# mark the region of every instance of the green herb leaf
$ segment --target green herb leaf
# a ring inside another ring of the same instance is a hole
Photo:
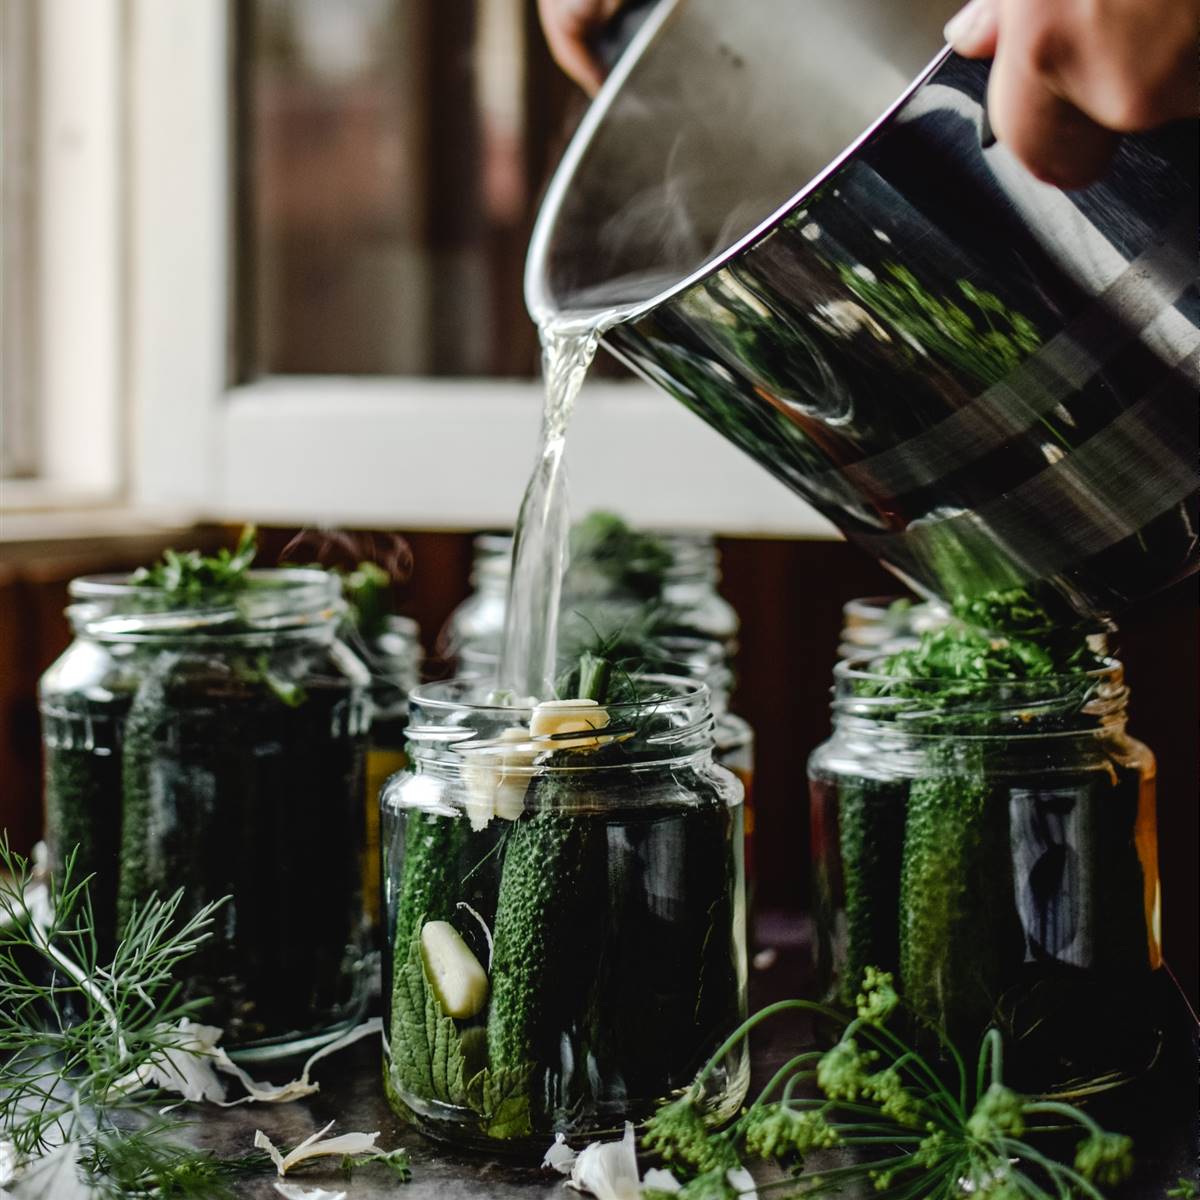
[[[374,562],[363,561],[343,579],[343,594],[348,604],[350,619],[362,637],[370,640],[382,632],[388,617],[393,612],[393,600],[391,592],[391,578],[387,571]]]
[[[248,572],[257,553],[257,531],[253,524],[243,528],[234,551],[222,546],[215,556],[203,556],[196,550],[180,552],[173,549],[164,550],[162,561],[149,567],[138,568],[130,577],[130,582],[137,586],[162,590],[173,602],[201,600],[211,594],[221,595],[239,590],[248,583]]]
[[[509,1139],[529,1136],[533,1132],[530,1108],[530,1087],[533,1070],[531,1063],[517,1069],[492,1071],[488,1069],[478,1072],[467,1085],[467,1093],[470,1104],[481,1115],[485,1132],[490,1138]]]
[[[395,973],[392,1002],[392,1061],[405,1087],[416,1094],[433,1098],[448,1104],[461,1105],[466,1102],[465,1068],[458,1030],[453,1019],[444,1014],[428,982],[420,949],[419,933],[422,922],[418,922],[416,934],[411,941],[407,961]]]

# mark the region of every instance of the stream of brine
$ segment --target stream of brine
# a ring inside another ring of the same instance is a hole
[[[567,566],[570,523],[564,460],[566,433],[573,409],[604,331],[632,315],[675,281],[670,275],[640,271],[576,293],[569,309],[535,313],[541,346],[545,395],[539,456],[523,498],[514,534],[504,634],[498,667],[497,690],[510,692],[513,699],[554,699],[557,662],[557,630],[563,578]]]
[[[564,456],[569,419],[604,330],[621,318],[623,309],[563,313],[539,322],[545,394],[539,454],[522,502],[514,532],[511,570],[497,687],[517,698],[554,698],[557,667],[557,630],[563,578],[567,566],[570,523]]]

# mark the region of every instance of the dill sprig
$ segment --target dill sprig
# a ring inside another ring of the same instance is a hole
[[[1082,1110],[1056,1100],[1019,1094],[1003,1083],[1003,1042],[997,1029],[986,1032],[971,1071],[954,1045],[933,1029],[953,1070],[946,1078],[886,1023],[902,1003],[887,973],[867,967],[852,1018],[826,1006],[802,1000],[779,1001],[751,1017],[725,1041],[683,1095],[661,1107],[646,1125],[642,1145],[689,1178],[677,1200],[733,1200],[737,1193],[727,1173],[749,1160],[773,1161],[787,1171],[788,1197],[825,1196],[859,1182],[894,1200],[955,1200],[966,1193],[990,1200],[1103,1200],[1102,1186],[1120,1183],[1133,1172],[1132,1140],[1104,1130]],[[788,1010],[801,1010],[842,1024],[842,1035],[830,1049],[798,1053],[775,1074],[752,1104],[725,1130],[714,1130],[705,1120],[703,1101],[707,1081],[729,1053],[760,1023]],[[1072,1163],[1060,1162],[1038,1143],[1039,1137],[1081,1131]],[[831,1147],[848,1152],[846,1165],[806,1168],[806,1157]]]
[[[174,602],[195,602],[212,595],[223,595],[238,591],[247,584],[249,570],[257,554],[257,531],[255,525],[245,525],[233,552],[222,546],[214,556],[206,556],[194,549],[185,551],[165,550],[161,561],[148,567],[139,567],[130,577],[130,582],[137,586],[162,590]]]
[[[165,900],[153,897],[130,914],[110,962],[101,963],[87,878],[75,880],[75,852],[68,855],[61,874],[45,879],[0,836],[0,1056],[0,1159],[7,1172],[19,1168],[18,1191],[27,1184],[38,1195],[73,1181],[96,1200],[122,1197],[231,1198],[230,1182],[238,1176],[274,1170],[270,1155],[257,1151],[225,1159],[190,1146],[182,1139],[189,1122],[163,1115],[167,1092],[143,1082],[173,1059],[191,1054],[187,1024],[209,1001],[184,998],[177,968],[210,937],[214,914],[223,901],[206,905],[190,917],[181,917],[182,889]],[[344,1169],[378,1163],[403,1181],[409,1176],[407,1152],[371,1150],[345,1159]]]
[[[21,1156],[37,1155],[95,1129],[110,1109],[121,1106],[118,1083],[159,1062],[177,1045],[179,1022],[196,1014],[205,1002],[183,998],[175,969],[209,937],[216,904],[206,905],[191,917],[180,919],[182,891],[165,900],[153,898],[131,912],[110,963],[100,961],[87,879],[74,880],[74,853],[70,854],[60,876],[36,880],[29,860],[11,850],[6,839],[0,841],[0,992],[7,1000],[0,1008],[0,1128]]]
[[[152,1196],[158,1198],[223,1200],[234,1195],[230,1185],[236,1177],[274,1170],[268,1156],[260,1150],[234,1158],[221,1158],[182,1143],[179,1139],[187,1123],[148,1115],[145,1124],[139,1127],[106,1125],[93,1133],[78,1160],[94,1191],[103,1197]]]
[[[18,1161],[37,1171],[39,1161],[81,1175],[96,1196],[221,1196],[220,1180],[242,1169],[177,1143],[181,1123],[150,1117],[153,1094],[136,1082],[140,1073],[164,1061],[168,1052],[179,1047],[179,1023],[194,1016],[206,1001],[183,998],[175,969],[208,938],[217,904],[206,905],[189,918],[180,917],[182,890],[165,900],[152,898],[131,913],[110,962],[100,962],[87,878],[74,879],[74,853],[69,855],[61,875],[43,881],[5,839],[0,840],[0,992],[7,1002],[0,1006],[0,1135]],[[45,1157],[65,1154],[58,1165]]]

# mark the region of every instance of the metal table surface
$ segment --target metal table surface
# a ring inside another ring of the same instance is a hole
[[[251,1151],[256,1130],[262,1129],[284,1152],[335,1119],[333,1134],[352,1131],[379,1132],[380,1149],[408,1148],[412,1165],[412,1181],[401,1185],[387,1169],[377,1166],[357,1170],[348,1182],[334,1159],[287,1177],[298,1186],[345,1191],[349,1200],[377,1200],[383,1196],[414,1200],[562,1200],[578,1194],[564,1189],[562,1176],[550,1171],[457,1152],[425,1140],[392,1112],[383,1095],[378,1046],[370,1038],[318,1064],[312,1075],[322,1086],[318,1095],[282,1106],[257,1104],[228,1109],[205,1108],[197,1113],[191,1140],[223,1157]],[[1176,1129],[1153,1154],[1138,1153],[1139,1176],[1113,1195],[1121,1200],[1160,1200],[1181,1174],[1194,1174],[1199,1141],[1195,1111],[1185,1092],[1170,1102],[1168,1121]],[[760,925],[760,941],[775,948],[751,970],[751,1011],[777,999],[806,995],[809,959],[802,921],[777,918]],[[753,1080],[760,1086],[810,1035],[804,1016],[787,1013],[761,1027],[752,1041]],[[233,1189],[238,1197],[278,1200],[272,1174],[239,1179]],[[250,1072],[258,1078],[291,1078],[282,1063],[273,1070],[260,1066]],[[760,1182],[780,1176],[757,1172]],[[764,1197],[780,1197],[787,1193],[771,1190]]]

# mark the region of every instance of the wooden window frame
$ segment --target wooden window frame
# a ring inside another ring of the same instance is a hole
[[[121,201],[112,215],[105,207],[105,296],[113,297],[110,317],[94,326],[92,341],[115,347],[96,386],[106,389],[108,425],[96,434],[108,448],[105,483],[137,512],[177,520],[182,512],[195,518],[457,529],[511,524],[534,456],[541,404],[539,382],[501,379],[279,376],[238,385],[233,352],[238,271],[233,146],[239,121],[234,106],[234,7],[223,0],[88,0],[108,23],[107,36],[92,39],[104,49],[112,78],[111,158],[94,186]],[[614,507],[639,523],[715,529],[724,532],[826,537],[834,533],[828,523],[687,411],[643,382],[596,381],[587,385],[576,412],[569,454],[574,508]],[[125,453],[109,444],[122,429]],[[73,0],[48,0],[77,12]]]

